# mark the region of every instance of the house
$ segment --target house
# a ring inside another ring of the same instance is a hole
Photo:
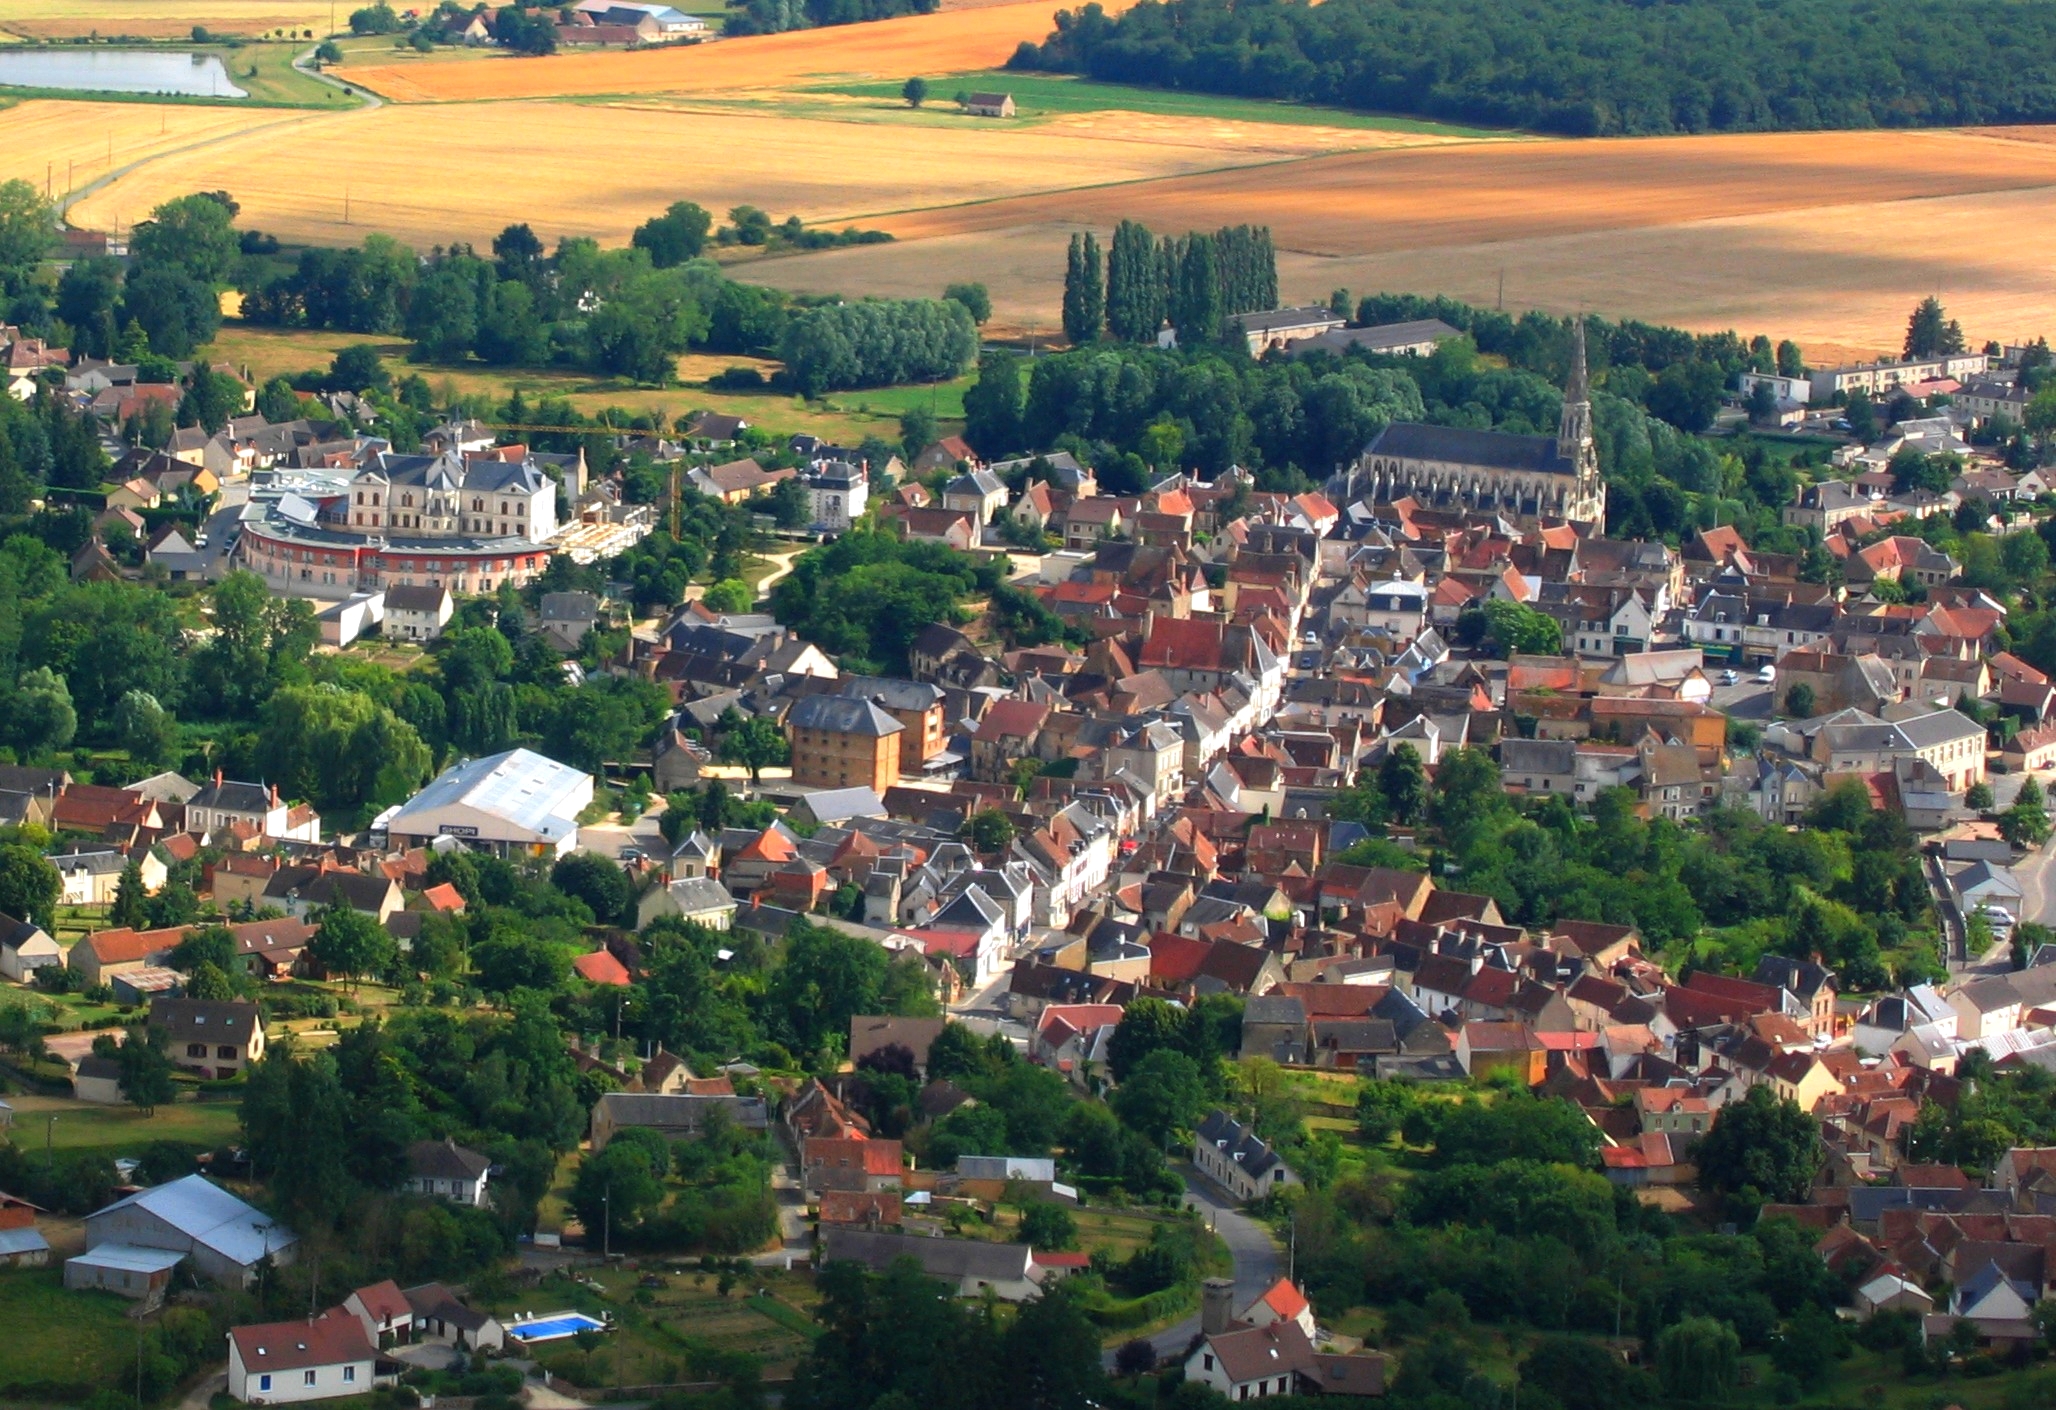
[[[235,1287],[246,1287],[267,1257],[276,1264],[291,1261],[298,1237],[267,1215],[196,1174],[137,1192],[85,1217],[86,1254],[66,1262],[66,1286],[107,1287],[139,1296],[147,1290],[140,1284],[110,1283],[100,1276],[101,1271],[125,1271],[120,1261],[132,1251],[149,1250],[191,1259],[196,1271],[211,1280]],[[80,1282],[74,1282],[73,1266],[83,1260]]]
[[[1004,782],[1014,761],[1036,754],[1043,726],[1051,712],[1051,706],[1045,702],[1007,699],[995,701],[988,707],[972,735],[972,777],[987,782]]]
[[[1277,1320],[1261,1326],[1233,1326],[1225,1330],[1206,1333],[1185,1360],[1185,1380],[1202,1385],[1234,1401],[1294,1394],[1300,1377],[1314,1371],[1314,1348],[1310,1337],[1295,1320]]]
[[[1318,1329],[1310,1303],[1297,1286],[1288,1278],[1281,1278],[1239,1313],[1236,1320],[1257,1327],[1266,1326],[1281,1322],[1297,1324],[1310,1340],[1315,1337]]]
[[[227,1078],[261,1058],[266,1044],[260,1010],[255,1003],[231,1000],[206,1000],[186,998],[157,998],[149,1005],[149,1027],[166,1035],[168,1055],[175,1066],[198,1073],[203,1079]]]
[[[453,1203],[484,1208],[491,1161],[481,1153],[458,1145],[450,1138],[441,1141],[422,1141],[411,1144],[407,1151],[408,1175],[403,1187],[410,1192],[441,1198]]]
[[[978,91],[965,94],[961,102],[961,110],[968,115],[985,117],[1010,118],[1016,116],[1016,106],[1011,94]]]
[[[666,916],[672,916],[716,930],[730,929],[739,903],[719,881],[710,876],[694,876],[679,879],[646,892],[639,902],[637,912],[637,930],[643,929],[656,920]]]
[[[356,1317],[364,1329],[367,1340],[380,1349],[412,1340],[414,1313],[403,1291],[391,1279],[354,1290],[340,1306]]]
[[[904,1048],[911,1056],[917,1075],[925,1075],[930,1047],[943,1030],[946,1020],[939,1018],[902,1018],[887,1016],[853,1016],[850,1021],[848,1056],[852,1064],[860,1064],[865,1057],[892,1047]]]
[[[269,840],[315,843],[320,840],[320,819],[307,809],[291,807],[281,800],[276,786],[226,780],[218,769],[213,779],[186,801],[186,830],[199,834],[228,834],[239,828]]]
[[[50,1254],[48,1242],[39,1230],[31,1226],[0,1228],[0,1267],[47,1267]]]
[[[801,1146],[801,1172],[803,1189],[812,1196],[827,1190],[874,1192],[901,1187],[905,1163],[901,1142],[858,1135],[807,1137]]]
[[[69,852],[49,857],[60,877],[59,903],[68,906],[107,906],[114,900],[120,879],[128,860],[120,853],[111,849],[102,848]]]
[[[1317,306],[1308,306],[1242,313],[1228,319],[1231,328],[1243,335],[1252,356],[1260,356],[1271,349],[1285,349],[1292,345],[1345,327],[1347,320],[1328,308]]]
[[[1275,994],[1250,998],[1245,1001],[1241,1038],[1241,1053],[1244,1057],[1261,1056],[1286,1065],[1305,1065],[1308,1061],[1308,1016],[1305,1004],[1298,998]]]
[[[959,1296],[978,1297],[988,1292],[1005,1301],[1020,1302],[1039,1296],[1041,1273],[1027,1244],[923,1236],[830,1225],[820,1229],[823,1262],[853,1262],[882,1273],[903,1257],[915,1260],[927,1276],[954,1286]]]
[[[785,728],[792,747],[793,782],[829,788],[866,787],[881,795],[898,780],[904,724],[869,700],[833,695],[812,695],[798,702],[786,713]]]
[[[359,1318],[339,1306],[311,1319],[236,1327],[229,1331],[228,1393],[235,1399],[252,1405],[319,1400],[367,1393],[373,1386],[377,1355]]]
[[[71,946],[65,960],[86,986],[111,982],[116,975],[152,966],[162,961],[184,936],[180,930],[157,930],[140,932],[124,927],[114,927],[94,932]]]
[[[595,1153],[603,1149],[616,1131],[632,1127],[655,1130],[669,1140],[695,1138],[714,1111],[719,1110],[733,1125],[760,1132],[768,1126],[768,1108],[762,1097],[740,1097],[731,1093],[705,1094],[686,1093],[668,1094],[609,1092],[602,1095],[592,1108],[590,1130],[591,1145]]]
[[[416,1340],[433,1341],[467,1350],[504,1351],[506,1344],[505,1328],[496,1318],[469,1307],[441,1284],[429,1283],[406,1289],[403,1294],[414,1314],[413,1332]]]
[[[385,589],[385,606],[384,633],[387,639],[425,643],[436,641],[453,615],[454,603],[447,586],[439,582],[426,585],[396,584]]]
[[[523,748],[455,764],[404,804],[383,812],[371,825],[395,847],[425,846],[443,836],[504,857],[525,856],[553,859],[564,856],[576,846],[579,814],[593,801],[594,781],[590,775]]]
[[[846,676],[837,681],[836,694],[869,701],[906,727],[900,746],[901,768],[910,774],[945,749],[945,693],[935,684],[880,677]]]
[[[30,982],[35,970],[47,965],[64,964],[64,951],[40,926],[0,913],[0,975],[17,983]]]
[[[75,1100],[98,1105],[119,1105],[124,1099],[121,1084],[121,1068],[119,1062],[113,1059],[89,1055],[78,1060],[72,1070],[72,1093]]]
[[[1195,1133],[1192,1160],[1198,1170],[1240,1202],[1246,1203],[1263,1198],[1274,1190],[1301,1182],[1271,1147],[1251,1130],[1217,1109],[1203,1119]]]

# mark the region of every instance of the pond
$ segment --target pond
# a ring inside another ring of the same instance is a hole
[[[209,54],[123,50],[34,49],[30,50],[0,50],[0,86],[138,93],[160,93],[207,97],[244,98],[248,93],[234,83],[219,57]]]

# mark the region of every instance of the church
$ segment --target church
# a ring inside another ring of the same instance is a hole
[[[1558,432],[1555,438],[1403,422],[1392,423],[1376,436],[1348,471],[1349,496],[1384,505],[1408,496],[1425,508],[1496,512],[1521,525],[1555,519],[1603,526],[1607,491],[1599,473],[1593,434],[1582,320],[1574,328],[1573,365],[1565,388]]]

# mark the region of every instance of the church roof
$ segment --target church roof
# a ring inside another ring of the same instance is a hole
[[[1394,421],[1380,432],[1367,449],[1367,454],[1503,470],[1574,476],[1578,470],[1575,461],[1559,455],[1557,438]]]

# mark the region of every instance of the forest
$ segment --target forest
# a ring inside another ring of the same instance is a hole
[[[1598,0],[1497,4],[1482,0],[1145,0],[1116,19],[1094,4],[1057,15],[1057,27],[1043,44],[1023,43],[1011,66],[1078,73],[1100,80],[1305,102],[1584,136],[2043,122],[2056,114],[2056,9],[1979,0],[1953,5],[1945,25],[1913,0],[1696,0],[1665,5]]]

